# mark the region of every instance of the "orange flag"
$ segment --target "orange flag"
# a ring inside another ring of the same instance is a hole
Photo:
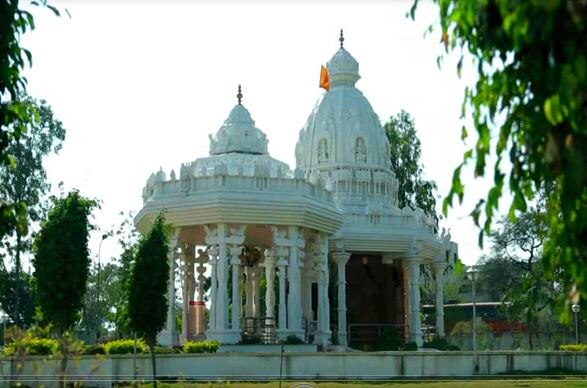
[[[319,86],[327,91],[329,90],[330,86],[329,75],[327,69],[323,65],[321,66],[320,79]]]

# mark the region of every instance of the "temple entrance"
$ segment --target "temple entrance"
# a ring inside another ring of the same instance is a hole
[[[382,342],[382,336],[395,336],[402,340],[404,335],[404,302],[403,271],[399,265],[393,265],[383,264],[381,255],[352,254],[346,266],[346,284],[349,346],[361,349],[370,349],[375,350]]]

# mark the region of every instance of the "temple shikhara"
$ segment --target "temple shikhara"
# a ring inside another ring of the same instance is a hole
[[[192,339],[216,339],[222,343],[235,344],[249,337],[257,337],[263,342],[273,342],[294,335],[307,342],[322,345],[337,344],[348,347],[349,328],[385,324],[396,326],[406,342],[423,343],[420,307],[420,273],[422,264],[430,264],[436,284],[436,334],[443,336],[443,272],[457,257],[457,246],[443,230],[439,235],[437,221],[419,209],[397,207],[398,182],[390,165],[390,146],[381,123],[367,99],[355,85],[360,78],[358,63],[344,47],[341,33],[340,46],[326,65],[329,87],[319,99],[302,128],[295,149],[296,165],[294,169],[269,155],[267,136],[259,129],[243,104],[240,86],[236,104],[216,134],[210,137],[209,155],[181,165],[179,173],[158,171],[150,176],[143,191],[143,205],[134,222],[142,232],[149,230],[152,221],[163,209],[174,228],[170,253],[169,311],[166,328],[159,336],[160,344],[173,345]],[[176,284],[182,287],[183,317],[181,333],[176,333],[174,304]],[[204,306],[208,306],[209,314],[204,315]]]

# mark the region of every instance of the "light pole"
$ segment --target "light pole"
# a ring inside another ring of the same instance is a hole
[[[578,313],[580,310],[580,305],[578,304],[573,304],[571,308],[574,315],[575,336],[575,340],[576,344],[579,344],[579,339],[578,320]]]
[[[97,335],[96,341],[99,341],[100,337],[100,329],[101,323],[100,310],[101,302],[100,298],[101,288],[100,280],[101,276],[101,247],[104,240],[111,236],[112,232],[102,234],[101,239],[99,244],[98,255],[98,269],[96,281],[96,303],[96,309],[97,311],[99,324],[98,324],[96,336]]]
[[[472,336],[472,345],[473,351],[477,351],[476,328],[476,280],[478,272],[475,266],[471,266],[467,272],[467,276],[472,283],[472,295],[473,313]]]

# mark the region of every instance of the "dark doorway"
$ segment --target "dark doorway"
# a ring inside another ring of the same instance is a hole
[[[370,342],[377,341],[383,328],[393,325],[398,325],[398,334],[402,335],[399,326],[404,324],[404,306],[403,271],[399,265],[383,264],[381,255],[352,254],[346,267],[346,278],[347,320],[349,325],[367,325],[353,327],[350,332],[351,340],[355,346]],[[353,342],[353,332],[358,334]]]

